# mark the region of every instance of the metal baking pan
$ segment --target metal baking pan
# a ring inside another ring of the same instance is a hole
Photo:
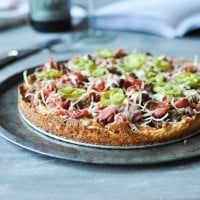
[[[119,165],[138,164],[150,164],[173,161],[200,156],[200,134],[195,133],[187,139],[187,143],[184,142],[187,138],[182,138],[178,140],[156,145],[136,146],[122,147],[110,146],[94,145],[66,140],[62,138],[54,137],[51,133],[47,133],[39,129],[27,121],[19,112],[17,106],[17,87],[19,83],[23,81],[22,71],[21,73],[15,74],[0,84],[0,135],[11,142],[26,149],[45,155],[58,158],[89,163],[104,164],[115,164]]]

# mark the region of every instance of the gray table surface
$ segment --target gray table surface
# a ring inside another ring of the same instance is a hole
[[[200,157],[195,159],[163,164],[146,166],[107,166],[101,165],[85,164],[46,157],[23,149],[11,143],[0,137],[0,199],[5,199],[9,200],[14,199],[35,199],[39,200],[48,199],[68,199],[72,200],[81,199],[93,200],[104,199],[162,199],[189,200],[200,199]],[[70,33],[60,34],[59,36],[65,40],[65,44],[69,47],[69,51],[57,54],[44,50],[39,53],[22,60],[9,65],[7,67],[0,70],[0,81],[5,80],[9,75],[35,65],[43,63],[52,57],[58,60],[66,59],[75,54],[81,53],[104,47],[113,48],[117,48],[121,47],[126,49],[149,50],[159,54],[166,54],[175,56],[179,56],[183,55],[192,57],[196,55],[200,56],[200,36],[192,36],[181,39],[167,39],[145,34],[119,32],[115,40],[106,43],[86,45],[79,41],[74,44],[70,42]],[[58,35],[54,34],[39,33],[35,31],[27,25],[0,32],[0,52],[14,48],[21,48],[29,46],[30,44]]]

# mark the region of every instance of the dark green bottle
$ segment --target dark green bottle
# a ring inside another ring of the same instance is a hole
[[[62,32],[69,31],[72,29],[70,11],[70,1],[68,0],[30,0],[30,23],[34,29],[35,29],[42,32]]]

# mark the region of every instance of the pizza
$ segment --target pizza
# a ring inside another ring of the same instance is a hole
[[[191,59],[183,57],[175,58],[163,55],[153,55],[152,53],[139,51],[127,52],[122,49],[115,50],[105,49],[100,49],[93,53],[81,56],[77,55],[65,62],[58,62],[52,59],[37,68],[31,73],[23,72],[24,82],[19,85],[18,90],[18,108],[23,115],[30,123],[54,136],[77,142],[89,144],[111,146],[128,146],[149,145],[172,141],[189,136],[198,131],[200,124],[200,79],[199,64],[197,58]]]

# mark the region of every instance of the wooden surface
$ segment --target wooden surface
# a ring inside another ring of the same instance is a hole
[[[200,199],[200,158],[158,165],[142,166],[109,166],[85,164],[50,158],[28,151],[14,145],[0,137],[0,199],[7,199],[5,200],[18,199],[22,200],[65,199],[75,200],[82,199],[90,200],[111,199],[146,199],[150,200],[159,199],[190,200]],[[63,53],[56,54],[46,50],[30,57],[9,65],[7,67],[0,70],[0,80],[6,79],[10,74],[35,65],[43,63],[52,57],[58,60],[63,60],[68,58],[75,54],[85,52],[104,47],[113,48],[118,48],[122,47],[127,49],[148,50],[152,51],[158,54],[162,53],[177,56],[183,55],[192,57],[197,54],[200,58],[200,36],[197,35],[179,39],[170,40],[150,35],[135,33],[121,33],[117,35],[116,39],[110,42],[100,44],[86,45],[79,41],[74,44],[70,40],[70,34],[63,34],[59,35],[65,40],[65,45],[69,47],[70,51]],[[33,43],[55,36],[57,34],[47,34],[35,32],[28,25],[0,32],[0,52],[14,48],[21,48],[26,47]]]

